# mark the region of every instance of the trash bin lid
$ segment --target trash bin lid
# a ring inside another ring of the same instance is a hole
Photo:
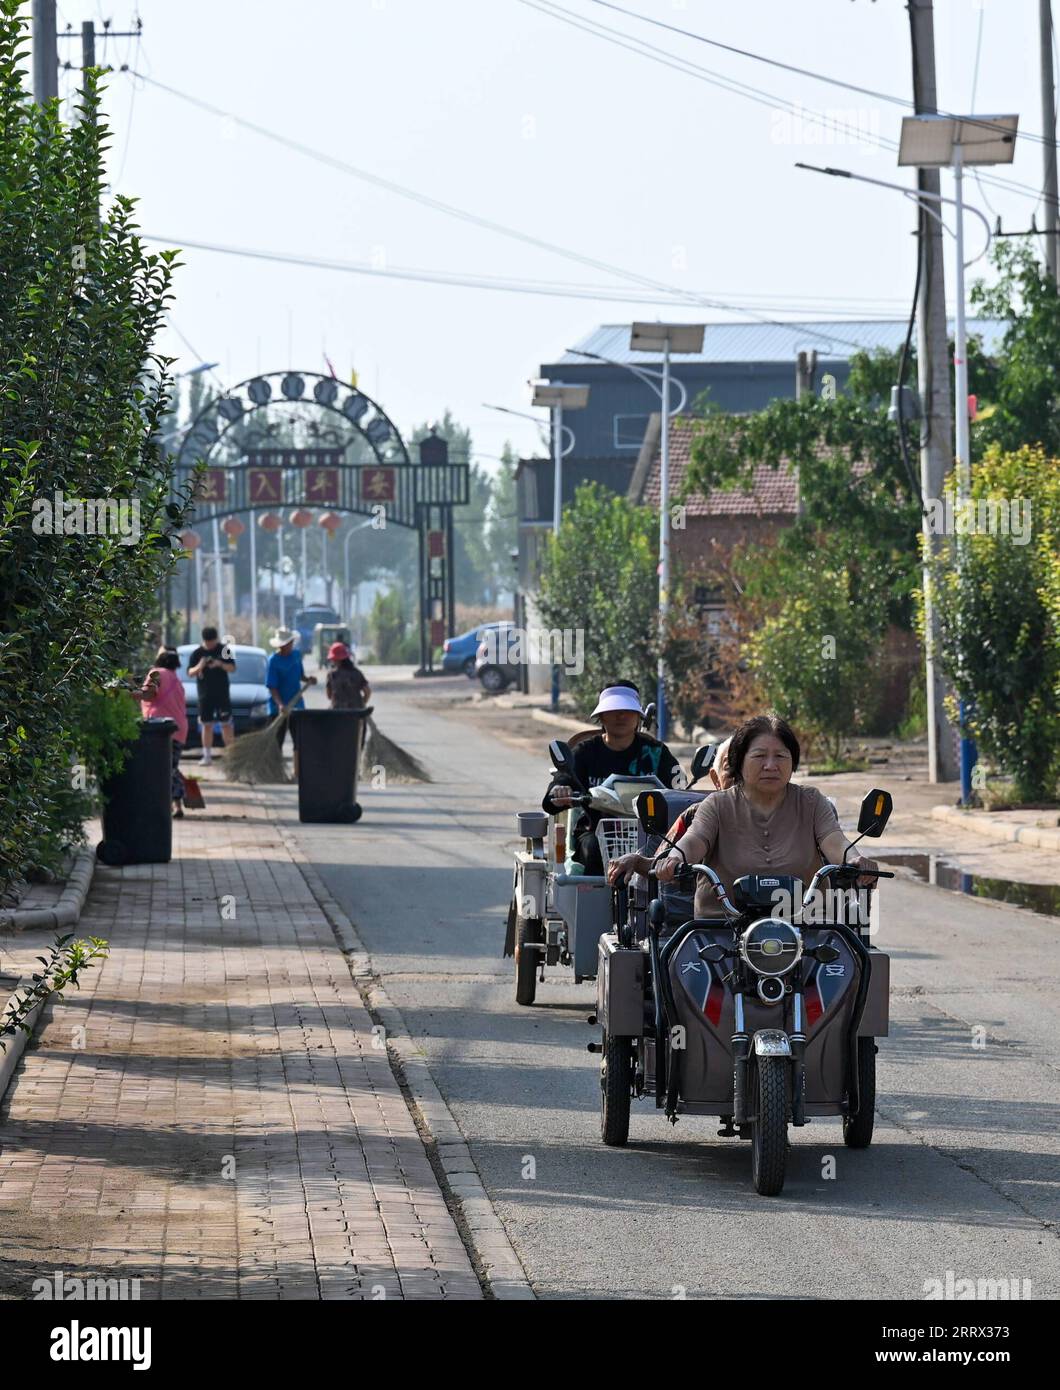
[[[152,717],[141,721],[141,731],[160,735],[174,732],[177,726],[175,721],[169,717]]]

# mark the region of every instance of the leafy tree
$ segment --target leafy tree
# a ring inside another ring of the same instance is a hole
[[[994,444],[1006,451],[1015,451],[1025,444],[1039,445],[1051,459],[1060,457],[1060,304],[1056,283],[1048,276],[1028,246],[998,241],[992,250],[992,260],[998,280],[988,287],[983,281],[972,287],[972,304],[982,313],[1008,322],[994,378],[981,385],[980,415],[972,427],[972,455],[979,458]]]
[[[518,519],[515,474],[517,455],[507,441],[502,450],[500,466],[491,479],[492,489],[487,511],[486,545],[491,566],[495,603],[501,593],[514,590],[515,576],[512,555],[518,544]]]
[[[88,79],[81,121],[64,128],[55,101],[44,111],[27,100],[24,88],[26,31],[18,0],[0,0],[0,412],[0,785],[12,793],[0,801],[0,883],[32,865],[53,865],[64,843],[80,836],[87,798],[70,795],[84,757],[79,725],[88,700],[124,668],[139,640],[158,585],[172,563],[172,533],[183,521],[182,507],[169,501],[171,477],[155,438],[166,403],[166,361],[151,350],[169,295],[174,252],[147,254],[136,232],[131,200],[117,197],[99,222],[106,131],[93,81]],[[107,534],[46,534],[33,526],[59,490],[67,498],[140,505],[139,539]]]
[[[806,732],[836,760],[840,757],[843,736],[863,722],[872,701],[876,661],[886,628],[890,599],[885,575],[864,561],[861,545],[848,531],[819,532],[812,545],[800,553],[779,541],[764,562],[761,552],[752,557],[745,554],[737,569],[743,572],[745,593],[758,604],[760,620],[747,635],[746,659],[769,704]]]
[[[1013,777],[1019,799],[1036,803],[1054,798],[1060,776],[1060,460],[1030,445],[1008,454],[995,445],[971,470],[971,498],[976,508],[974,529],[968,534],[954,500],[955,534],[947,536],[932,569],[932,587],[940,624],[940,660],[959,696],[969,704],[971,729],[980,747],[994,765]],[[1012,505],[1029,507],[1030,534],[1012,525]],[[989,522],[986,507],[992,502],[1006,510],[1008,522]],[[986,524],[979,523],[980,502]]]
[[[658,646],[657,518],[650,508],[638,506],[594,483],[579,487],[573,504],[565,508],[558,537],[548,537],[537,598],[537,608],[547,628],[580,632],[584,653],[583,673],[569,678],[578,710],[586,715],[593,706],[600,688],[616,679],[633,679],[645,695],[654,688]]]
[[[387,592],[377,594],[369,618],[369,626],[375,661],[383,665],[411,662],[419,659],[419,644],[415,631],[410,631],[410,621],[404,595],[398,588]]]

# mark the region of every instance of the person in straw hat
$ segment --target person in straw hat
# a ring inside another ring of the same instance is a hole
[[[267,667],[265,682],[270,692],[270,714],[275,715],[298,694],[304,684],[316,685],[316,677],[306,677],[302,657],[296,647],[297,633],[281,626],[268,643],[274,650]],[[289,721],[283,721],[276,735],[282,750]],[[294,746],[294,771],[297,776],[298,754],[296,733],[292,727],[292,742]],[[292,709],[305,709],[304,699],[299,696]]]

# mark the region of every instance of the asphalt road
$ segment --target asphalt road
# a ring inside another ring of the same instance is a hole
[[[716,1137],[717,1121],[685,1117],[672,1129],[646,1101],[635,1104],[628,1148],[608,1150],[598,1140],[598,1059],[586,1051],[596,991],[555,967],[530,1010],[514,1004],[512,963],[501,956],[511,877],[515,810],[538,806],[548,775],[547,730],[534,757],[476,728],[472,719],[425,708],[434,682],[376,683],[379,725],[429,766],[433,783],[363,790],[364,817],[356,827],[296,827],[321,874],[352,919],[467,1140],[487,1190],[539,1298],[924,1298],[931,1279],[1028,1280],[1034,1299],[1060,1296],[1057,921],[901,880],[882,885],[880,946],[892,955],[892,1035],[880,1043],[876,1137],[867,1151],[845,1150],[837,1121],[816,1120],[793,1135],[786,1186],[780,1198],[760,1198],[750,1184],[750,1145]],[[882,852],[918,849],[884,839]]]

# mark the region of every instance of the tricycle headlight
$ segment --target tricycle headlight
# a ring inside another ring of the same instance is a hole
[[[803,947],[801,933],[791,923],[773,917],[761,919],[754,923],[741,934],[739,945],[740,956],[756,974],[764,976],[781,976],[790,972],[801,958]]]

